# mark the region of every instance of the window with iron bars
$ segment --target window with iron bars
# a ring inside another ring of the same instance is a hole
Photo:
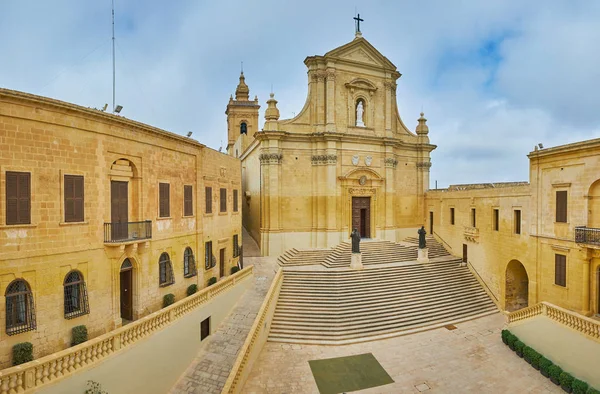
[[[239,249],[238,238],[238,234],[234,234],[236,235],[233,235],[233,256],[234,258],[239,256]]]
[[[187,247],[184,252],[184,277],[188,278],[197,275],[197,271],[196,267],[195,260],[192,249],[189,247]]]
[[[90,313],[89,312],[89,306],[86,285],[82,274],[76,271],[72,271],[67,274],[64,283],[64,316],[66,319],[70,319]]]
[[[25,280],[18,279],[9,284],[5,293],[6,305],[6,334],[12,335],[36,329],[36,324],[34,302],[32,293],[28,284]]]
[[[159,259],[159,286],[162,287],[174,284],[174,281],[172,267],[169,255],[166,253],[162,253]]]

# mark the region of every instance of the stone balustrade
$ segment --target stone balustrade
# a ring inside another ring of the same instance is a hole
[[[270,328],[270,323],[272,319],[279,294],[283,281],[283,271],[281,267],[275,276],[268,292],[259,311],[252,327],[237,357],[236,361],[224,386],[222,393],[240,394],[250,370],[251,361],[256,360],[268,336]]]
[[[0,394],[27,393],[38,389],[43,386],[97,364],[105,358],[134,344],[140,340],[160,330],[220,294],[235,286],[235,284],[253,275],[253,265],[223,279],[215,284],[160,310],[127,325],[73,347],[49,355],[18,366],[11,367],[0,371]]]
[[[600,341],[600,322],[578,314],[568,310],[546,302],[542,302],[537,304],[508,314],[508,322],[511,323],[541,315],[545,316],[555,321],[579,332],[597,341]]]

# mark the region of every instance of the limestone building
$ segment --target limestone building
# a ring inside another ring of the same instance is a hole
[[[238,262],[241,242],[241,185],[239,160],[213,150],[193,140],[115,115],[21,92],[0,89],[0,290],[5,298],[0,315],[3,328],[0,332],[0,367],[9,366],[11,346],[20,342],[32,342],[36,358],[71,346],[71,328],[85,324],[91,338],[160,309],[166,294],[174,294],[176,301],[186,296],[186,289],[194,283],[200,288],[206,287],[209,278],[227,276]]]
[[[422,221],[424,194],[429,185],[430,152],[436,147],[429,142],[426,120],[422,113],[414,133],[401,120],[396,102],[397,82],[401,75],[395,65],[373,47],[362,35],[358,33],[354,40],[321,56],[309,56],[304,60],[308,70],[308,96],[304,107],[293,119],[281,119],[273,93],[267,103],[264,128],[258,132],[258,100],[248,101],[249,89],[242,74],[236,93],[236,100],[231,99],[227,107],[228,125],[228,153],[242,160],[243,218],[244,226],[258,242],[264,255],[277,255],[290,248],[319,248],[330,247],[348,239],[353,228],[357,228],[363,237],[397,241],[412,233]]]

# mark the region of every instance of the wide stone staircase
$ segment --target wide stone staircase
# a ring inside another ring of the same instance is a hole
[[[497,312],[497,308],[468,269],[460,265],[460,260],[449,256],[439,258],[428,264],[411,263],[375,265],[376,256],[387,256],[373,254],[372,265],[360,271],[345,269],[325,269],[320,266],[308,271],[307,267],[297,268],[284,268],[284,277],[269,336],[269,341],[312,344],[344,344],[379,339],[426,330],[480,317]],[[396,251],[405,251],[398,247],[377,244]],[[365,252],[363,264],[368,250],[367,242],[360,246]],[[332,254],[325,258],[331,263]],[[388,259],[380,263],[394,263]]]
[[[334,249],[312,249],[300,250],[293,248],[283,253],[278,259],[278,263],[282,266],[295,266],[310,265],[321,264],[325,259]]]

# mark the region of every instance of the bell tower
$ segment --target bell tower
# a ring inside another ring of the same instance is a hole
[[[258,119],[260,106],[256,96],[253,101],[249,100],[249,88],[245,82],[245,77],[242,70],[239,79],[239,83],[236,89],[235,96],[235,100],[231,95],[225,114],[227,115],[228,133],[227,151],[230,156],[239,157],[254,140],[254,135],[258,130]]]

